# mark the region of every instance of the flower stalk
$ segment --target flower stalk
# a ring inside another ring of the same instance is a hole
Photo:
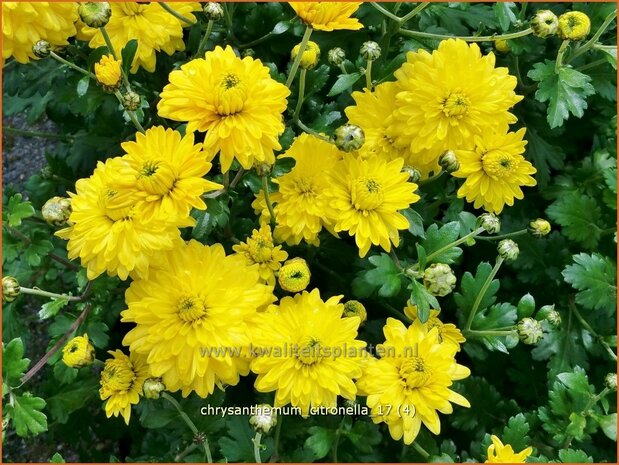
[[[297,122],[299,119],[300,112],[304,99],[306,80],[307,69],[301,69],[299,83],[299,90],[298,99],[294,113],[293,118],[293,122]]]
[[[252,441],[253,442],[253,446],[254,456],[256,463],[262,463],[260,454],[262,433],[259,431],[257,431],[255,436]]]
[[[291,85],[295,77],[301,61],[301,59],[305,50],[313,29],[308,25],[306,29],[301,42],[299,46],[299,50],[295,59],[293,63],[288,77],[286,82],[286,86],[290,88]]]
[[[398,30],[400,34],[411,37],[417,37],[440,40],[451,39],[459,39],[468,42],[481,42],[501,40],[508,40],[526,36],[531,34],[533,32],[531,28],[528,28],[521,31],[505,34],[486,36],[460,36],[441,34],[437,34],[425,32],[402,29]]]
[[[212,19],[208,21],[206,31],[199,45],[196,55],[196,57],[202,57],[206,50],[206,46],[211,34],[214,22]]]
[[[158,2],[159,5],[165,10],[173,16],[190,26],[192,26],[196,24],[196,22],[195,22],[190,19],[185,17],[179,13],[177,12],[166,3],[164,2]]]
[[[268,180],[268,176],[264,175],[263,174],[262,179],[263,191],[265,200],[270,216],[270,221],[271,227],[274,231],[276,224],[276,218],[274,209],[272,203],[270,199],[270,194]]]
[[[492,281],[496,275],[500,267],[504,261],[504,260],[501,256],[497,257],[495,265],[492,270],[488,277],[484,283],[480,291],[468,316],[463,332],[470,332],[472,323],[482,301],[485,296]]]

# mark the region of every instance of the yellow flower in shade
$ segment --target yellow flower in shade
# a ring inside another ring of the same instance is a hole
[[[450,39],[441,42],[438,48],[431,54],[423,50],[408,53],[407,60],[395,74],[402,90],[397,96],[397,106],[390,129],[391,133],[398,135],[398,143],[408,143],[414,153],[428,148],[439,154],[446,150],[468,148],[469,141],[474,135],[493,130],[503,130],[518,119],[507,111],[524,97],[515,94],[516,78],[508,74],[508,68],[495,68],[495,57],[493,53],[483,56],[477,44],[468,44],[462,40]]]
[[[516,132],[508,132],[494,133],[486,130],[482,135],[473,137],[475,145],[473,150],[461,150],[456,152],[461,168],[451,174],[456,177],[466,179],[456,194],[461,198],[465,197],[468,202],[474,202],[474,208],[482,207],[486,210],[497,214],[501,212],[506,204],[512,206],[515,199],[523,199],[523,193],[520,186],[536,186],[536,180],[529,175],[535,174],[536,170],[531,163],[524,158],[523,153],[527,142],[523,139],[526,130],[522,128]]]
[[[311,69],[315,67],[320,57],[320,49],[317,43],[312,41],[308,41],[305,49],[302,55],[300,63],[300,67],[303,69]],[[291,59],[294,61],[296,58],[300,49],[300,44],[292,48],[291,54]]]
[[[195,59],[181,66],[180,70],[171,72],[169,78],[170,83],[164,87],[158,107],[159,116],[173,120],[188,122],[187,131],[207,131],[204,141],[204,148],[211,158],[219,153],[223,173],[228,170],[235,157],[245,169],[250,169],[254,162],[275,163],[274,151],[281,148],[277,138],[284,130],[282,115],[287,106],[288,88],[270,77],[269,70],[261,61],[248,57],[240,59],[229,45],[224,49],[219,46],[205,54],[205,58]]]
[[[321,298],[318,289],[282,299],[278,306],[273,306],[256,318],[253,333],[254,345],[257,356],[252,360],[251,368],[258,376],[254,386],[259,393],[276,391],[274,406],[279,407],[289,404],[299,408],[304,416],[308,416],[310,407],[336,407],[338,394],[347,399],[355,399],[356,389],[353,380],[361,375],[361,368],[366,343],[356,339],[360,320],[358,316],[342,317],[343,305],[339,303],[341,296],[332,297],[325,302]]]
[[[210,171],[212,164],[208,162],[206,153],[202,151],[202,144],[194,144],[194,135],[190,133],[183,136],[177,131],[157,126],[136,134],[136,141],[122,143],[122,147],[126,154],[123,158],[127,165],[130,184],[125,187],[141,201],[139,208],[147,221],[156,216],[165,217],[170,221],[177,218],[183,223],[187,221],[191,208],[206,209],[206,205],[200,196],[206,192],[222,188],[222,185],[207,180],[202,177]]]
[[[425,324],[430,331],[433,328],[437,328],[439,337],[439,342],[445,342],[455,344],[459,351],[462,343],[466,341],[459,329],[453,323],[443,323],[438,317],[440,310],[430,309],[430,316],[428,320]],[[413,322],[418,319],[418,308],[409,301],[404,310],[405,315]]]
[[[403,160],[399,158],[389,162],[377,157],[365,159],[359,159],[347,154],[331,171],[330,203],[335,215],[335,231],[348,231],[350,235],[355,237],[360,257],[364,257],[368,252],[372,244],[379,245],[389,253],[392,243],[396,248],[399,244],[399,230],[409,228],[408,220],[398,211],[406,208],[421,198],[413,192],[418,188],[416,184],[407,181],[409,177],[408,173],[402,172]]]
[[[61,46],[68,45],[68,39],[76,34],[76,29],[74,23],[78,18],[77,9],[77,3],[71,2],[23,2],[2,2],[2,34],[3,62],[11,57],[21,63],[28,63],[30,59],[35,59],[32,47],[40,40],[45,40],[53,46]]]
[[[361,302],[355,300],[351,300],[344,303],[344,307],[343,316],[349,317],[352,316],[358,316],[360,319],[360,324],[363,324],[367,319],[367,312],[364,306]]]
[[[419,170],[423,180],[431,174],[441,171],[438,161],[440,153],[435,150],[423,150],[413,153],[408,144],[398,144],[396,136],[389,131],[392,121],[392,116],[396,106],[396,96],[402,90],[398,82],[387,82],[376,86],[373,92],[366,88],[363,92],[355,91],[352,95],[356,105],[347,107],[345,111],[350,123],[362,128],[365,135],[365,142],[357,155],[365,158],[373,156],[378,156],[388,161],[403,157],[405,165]]]
[[[70,226],[56,232],[57,236],[67,240],[68,258],[74,259],[79,257],[83,266],[87,268],[87,275],[90,281],[106,271],[111,276],[117,275],[124,280],[131,274],[138,277],[147,275],[150,261],[162,251],[171,249],[181,241],[178,228],[179,222],[171,223],[165,218],[155,218],[146,221],[142,211],[137,204],[138,199],[118,190],[116,186],[132,184],[131,176],[126,175],[127,167],[122,158],[110,158],[104,163],[100,161],[91,178],[77,180],[75,194],[70,192],[72,211],[69,220]]]
[[[357,30],[364,27],[356,18],[351,18],[351,15],[358,9],[362,2],[289,2],[290,6],[294,9],[297,15],[307,24],[313,28],[318,30],[329,31],[344,29],[351,30]]]
[[[247,265],[257,264],[259,268],[260,276],[262,280],[272,286],[275,284],[275,272],[280,269],[281,263],[287,259],[288,255],[286,251],[281,250],[281,246],[274,246],[271,230],[268,225],[262,225],[259,230],[254,229],[251,236],[247,238],[245,242],[233,246],[233,250],[245,258]]]
[[[504,445],[500,439],[497,436],[493,435],[491,437],[492,443],[487,450],[487,459],[485,463],[525,463],[526,459],[531,455],[533,451],[532,447],[529,447],[518,453],[515,453],[511,445]]]
[[[216,384],[237,385],[240,376],[249,372],[249,359],[246,352],[252,340],[248,322],[257,312],[273,302],[272,287],[262,284],[258,268],[246,265],[245,258],[239,255],[226,256],[221,244],[207,246],[192,240],[188,244],[177,247],[165,255],[166,267],[159,269],[147,279],[133,281],[126,293],[125,299],[128,309],[121,313],[123,322],[135,323],[135,327],[124,337],[123,344],[129,346],[131,352],[146,356],[153,377],[160,377],[168,390],[173,392],[181,390],[184,397],[193,392],[203,398],[212,393]]]
[[[278,274],[278,281],[281,288],[289,292],[296,293],[304,290],[309,284],[311,276],[310,270],[304,258],[296,257],[284,263]]]
[[[94,361],[95,355],[95,350],[93,346],[90,342],[87,334],[75,337],[68,342],[63,349],[63,354],[62,361],[68,366],[74,368],[80,368],[89,365]]]
[[[149,376],[149,370],[144,357],[130,352],[130,356],[125,355],[120,349],[114,351],[109,351],[113,358],[106,360],[103,371],[101,373],[100,383],[101,387],[99,391],[102,400],[106,400],[105,409],[107,417],[122,415],[127,425],[129,424],[131,413],[131,405],[137,404],[141,395],[144,382]]]
[[[112,92],[118,89],[120,86],[122,78],[121,61],[119,60],[115,60],[112,55],[104,55],[99,62],[94,64],[94,69],[97,82],[101,84],[103,88]]]
[[[453,412],[453,403],[466,407],[471,407],[469,403],[464,397],[450,389],[454,381],[469,377],[470,369],[456,363],[455,356],[458,349],[456,345],[440,342],[438,328],[431,329],[417,320],[408,328],[401,322],[389,317],[383,330],[386,340],[384,344],[377,346],[377,352],[383,356],[379,359],[370,359],[364,368],[363,376],[357,382],[359,394],[367,396],[367,404],[371,411],[373,423],[386,422],[391,435],[394,440],[404,439],[405,444],[411,444],[418,435],[422,423],[434,434],[440,434],[440,420],[437,412],[448,414]]]
[[[273,180],[279,187],[279,191],[271,194],[270,199],[274,205],[277,224],[273,236],[279,241],[284,241],[291,245],[299,244],[303,240],[314,245],[319,245],[318,235],[324,226],[332,230],[333,217],[326,192],[330,182],[328,175],[343,154],[333,145],[314,136],[303,134],[296,138],[291,147],[277,158],[291,158],[295,160],[295,165],[290,172]],[[261,214],[261,221],[264,225],[270,221],[270,215],[264,200],[264,194],[261,190],[252,204],[257,214]]]
[[[138,47],[130,69],[133,74],[141,67],[150,72],[154,72],[156,65],[156,52],[162,51],[170,55],[178,51],[185,50],[185,44],[183,40],[183,27],[189,26],[182,21],[163,9],[157,2],[110,2],[112,13],[109,21],[105,27],[110,37],[114,49],[118,54],[132,38],[138,40]],[[87,38],[92,49],[107,45],[99,29],[91,28],[85,25],[80,25],[80,38]],[[170,7],[183,16],[191,20],[197,21],[192,12],[201,10],[200,2],[169,2]]]

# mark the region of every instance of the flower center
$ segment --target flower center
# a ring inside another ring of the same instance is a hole
[[[376,179],[372,178],[360,178],[353,183],[351,191],[351,199],[354,206],[357,210],[367,211],[377,209],[383,202],[384,196],[382,187]]]
[[[257,263],[263,263],[271,261],[272,254],[273,244],[269,241],[262,238],[258,238],[254,240],[248,240],[249,254],[253,261]]]
[[[400,367],[399,373],[405,385],[409,388],[419,388],[426,384],[431,375],[430,369],[423,358],[418,356],[412,356],[404,361]]]
[[[322,350],[321,345],[319,340],[313,337],[307,337],[304,341],[299,347],[297,357],[299,361],[305,365],[312,365],[322,360]]]
[[[445,116],[449,117],[460,118],[468,113],[470,104],[470,101],[466,95],[460,92],[451,92],[448,97],[444,99],[441,103],[441,108]]]
[[[214,104],[217,114],[221,116],[227,116],[242,112],[247,96],[246,89],[238,75],[230,73],[222,75],[216,91]]]
[[[129,360],[121,359],[112,359],[105,362],[105,366],[101,376],[101,382],[102,386],[112,391],[129,391],[136,377],[133,370],[133,366]]]
[[[207,315],[207,307],[204,301],[201,300],[194,297],[182,297],[178,304],[178,314],[180,319],[184,321],[189,323],[201,320]]]
[[[123,221],[130,221],[133,219],[134,211],[134,206],[126,202],[121,201],[118,197],[118,191],[111,189],[107,189],[101,196],[101,204],[106,215],[112,222]]]
[[[312,197],[315,196],[314,187],[312,182],[302,178],[295,181],[295,187],[298,193],[304,196]]]
[[[154,160],[147,160],[142,165],[137,176],[137,184],[140,189],[150,194],[159,195],[166,195],[173,189],[176,181],[176,178],[172,169],[166,162]]]
[[[515,158],[510,154],[501,150],[491,150],[482,155],[482,165],[486,174],[494,179],[500,179],[511,174],[515,167],[517,162]]]

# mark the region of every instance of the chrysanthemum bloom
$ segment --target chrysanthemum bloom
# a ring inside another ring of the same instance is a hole
[[[155,2],[117,2],[110,2],[112,13],[110,20],[105,27],[110,37],[114,49],[118,54],[130,40],[134,39],[138,40],[138,47],[130,71],[135,74],[140,66],[150,72],[154,72],[156,65],[156,52],[163,51],[169,55],[185,49],[185,44],[183,40],[183,27],[188,27],[185,23],[168,12]],[[196,21],[195,16],[191,13],[202,9],[199,2],[170,2],[170,7],[188,19]],[[92,49],[107,45],[100,30],[83,25],[79,36],[89,38],[89,45]]]
[[[526,130],[522,128],[516,132],[500,132],[484,131],[482,135],[474,136],[473,140],[475,145],[472,150],[460,150],[456,152],[461,168],[451,174],[456,177],[466,179],[456,194],[461,198],[465,197],[468,202],[474,202],[474,208],[483,208],[488,211],[498,214],[502,211],[505,205],[513,206],[515,199],[522,199],[524,195],[520,186],[536,186],[536,180],[529,175],[535,174],[536,170],[530,162],[525,159],[523,155],[527,141],[523,139]]]
[[[240,59],[229,45],[224,49],[219,46],[205,54],[205,58],[195,59],[181,66],[180,70],[171,72],[169,78],[170,83],[164,87],[158,107],[159,116],[173,120],[188,122],[187,131],[207,131],[204,142],[204,150],[212,157],[219,153],[223,173],[228,170],[235,157],[245,169],[250,169],[254,161],[273,164],[275,160],[273,151],[281,148],[277,137],[285,130],[281,115],[286,108],[289,89],[271,78],[268,69],[261,61],[248,57]]]
[[[247,265],[258,264],[261,279],[273,287],[275,283],[275,272],[280,269],[281,263],[288,258],[287,252],[283,250],[281,246],[274,246],[271,230],[268,225],[264,224],[258,229],[253,229],[251,237],[247,238],[245,242],[233,246],[233,250],[244,257]]]
[[[83,266],[87,268],[87,275],[90,281],[106,271],[110,276],[117,275],[125,281],[130,273],[143,277],[147,275],[150,260],[162,251],[171,249],[181,241],[177,224],[160,217],[145,221],[142,209],[138,208],[136,197],[121,192],[114,186],[131,184],[132,180],[124,174],[127,170],[126,163],[120,158],[113,158],[99,163],[91,178],[77,180],[75,194],[70,192],[72,212],[69,218],[70,226],[56,232],[57,236],[67,240],[68,258],[73,259],[79,257]]]
[[[317,30],[330,31],[343,29],[352,30],[357,30],[364,27],[356,18],[351,18],[351,15],[358,9],[362,2],[289,2],[290,6],[294,9],[297,15],[308,25]]]
[[[428,320],[425,324],[430,331],[433,328],[437,328],[439,337],[439,342],[445,342],[455,344],[459,350],[462,343],[466,341],[466,340],[458,328],[453,323],[443,323],[438,317],[440,310],[430,309],[430,316]],[[405,315],[413,322],[418,319],[418,307],[409,301],[404,309]]]
[[[418,169],[424,180],[433,172],[441,171],[438,161],[440,153],[436,151],[424,150],[412,153],[408,144],[397,144],[397,137],[389,131],[392,121],[392,115],[396,107],[396,96],[402,90],[398,82],[386,82],[375,87],[374,92],[364,88],[364,92],[355,91],[352,95],[356,105],[347,107],[345,111],[350,123],[362,128],[365,135],[365,142],[358,155],[362,157],[378,156],[388,161],[403,157],[405,165]]]
[[[149,370],[144,357],[130,352],[130,356],[125,355],[121,350],[109,351],[113,358],[106,360],[101,376],[100,381],[101,387],[99,391],[102,400],[106,400],[105,409],[107,417],[122,415],[127,425],[129,424],[131,413],[131,405],[137,404],[141,395],[144,382],[149,376]]]
[[[273,302],[272,287],[262,284],[257,266],[246,266],[245,258],[239,255],[226,256],[224,249],[219,243],[209,247],[193,240],[186,245],[179,246],[165,255],[166,267],[159,269],[146,280],[136,280],[129,286],[125,298],[128,309],[122,312],[122,321],[137,324],[123,339],[123,344],[130,346],[131,352],[146,355],[152,376],[161,377],[168,390],[173,392],[181,390],[184,398],[194,391],[203,398],[212,393],[216,384],[236,385],[240,376],[249,372],[249,359],[246,351],[252,339],[247,322],[258,310]]]
[[[63,354],[62,359],[67,366],[75,368],[80,368],[87,365],[90,365],[93,361],[95,357],[95,350],[93,346],[90,342],[87,333],[82,336],[78,336],[71,339],[64,347],[62,353]]]
[[[137,132],[136,141],[124,142],[122,147],[126,154],[123,158],[129,169],[131,182],[127,187],[141,201],[139,208],[147,221],[156,216],[166,217],[171,221],[176,218],[186,223],[191,207],[203,210],[207,208],[201,196],[206,192],[223,188],[220,184],[206,180],[202,177],[210,171],[212,164],[208,162],[206,153],[202,151],[202,144],[194,144],[194,136],[191,132],[183,136],[177,131],[159,126],[148,129],[144,134]]]
[[[395,74],[402,90],[397,96],[397,109],[394,114],[390,132],[398,136],[398,143],[408,143],[414,153],[427,148],[439,153],[449,149],[468,148],[469,141],[474,135],[493,130],[503,130],[518,119],[507,111],[524,97],[515,94],[517,79],[509,75],[507,68],[495,68],[495,57],[492,52],[483,57],[477,44],[468,44],[462,40],[450,39],[441,42],[438,48],[431,54],[423,50],[408,53],[407,60]]]
[[[359,159],[348,153],[331,171],[331,185],[328,194],[331,199],[330,205],[334,212],[335,224],[335,231],[348,231],[355,239],[361,258],[366,255],[372,244],[379,245],[389,253],[392,243],[396,248],[399,244],[399,230],[408,228],[408,221],[399,211],[408,207],[421,198],[413,192],[418,188],[416,184],[408,182],[409,174],[402,171],[404,161],[400,158],[388,162],[378,157]]]
[[[497,436],[493,435],[491,437],[492,443],[487,450],[487,459],[485,463],[525,463],[527,457],[531,455],[533,451],[532,447],[529,447],[518,453],[515,452],[510,444],[504,445],[500,439]]]
[[[20,63],[28,63],[30,59],[35,59],[32,47],[40,40],[45,40],[54,46],[68,45],[68,39],[76,34],[76,29],[74,23],[77,19],[77,4],[73,2],[23,2],[2,2],[2,6],[3,62],[12,56]]]
[[[291,147],[277,158],[291,158],[295,159],[295,165],[290,172],[275,179],[280,191],[271,194],[270,199],[273,203],[277,222],[274,235],[277,240],[286,242],[290,245],[297,245],[303,240],[314,245],[319,245],[318,235],[324,226],[331,230],[333,219],[326,192],[330,182],[328,174],[343,155],[335,146],[314,136],[303,134],[296,138]],[[270,215],[264,200],[264,194],[261,190],[252,205],[257,213],[261,215],[261,222],[267,224],[270,220]]]
[[[121,61],[119,60],[115,60],[112,55],[104,55],[99,62],[94,64],[94,69],[97,82],[102,85],[104,89],[110,92],[117,90],[120,86],[122,78]]]
[[[455,344],[440,342],[438,328],[431,329],[417,320],[407,329],[402,322],[389,317],[383,330],[386,339],[385,343],[377,347],[377,353],[382,354],[381,359],[372,359],[365,365],[363,375],[357,382],[359,394],[368,396],[367,401],[374,423],[386,422],[391,435],[394,440],[404,439],[405,444],[411,444],[417,436],[422,423],[434,434],[440,434],[440,421],[437,412],[448,414],[453,412],[452,403],[467,407],[471,406],[464,397],[450,389],[454,381],[469,377],[470,369],[456,363],[455,356],[458,349]]]
[[[325,302],[321,298],[318,289],[311,292],[304,292],[293,297],[284,297],[277,306],[273,306],[256,318],[253,330],[253,342],[257,355],[252,361],[251,368],[258,376],[254,385],[259,392],[276,392],[274,405],[278,408],[289,403],[301,409],[302,415],[308,415],[310,407],[336,407],[338,394],[347,399],[355,399],[356,389],[353,380],[361,375],[361,368],[366,342],[355,340],[360,322],[359,317],[342,317],[343,305],[339,303],[341,296],[332,297]]]

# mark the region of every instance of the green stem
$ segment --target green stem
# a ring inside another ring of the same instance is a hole
[[[340,68],[340,69],[344,75],[348,74],[348,73],[345,67],[343,61],[342,64],[341,62],[339,66]]]
[[[333,463],[337,463],[338,461],[338,448],[341,435],[341,430],[343,425],[346,418],[344,415],[335,433],[335,438],[334,443],[332,449],[333,459]]]
[[[116,60],[118,60],[118,56],[111,41],[110,37],[105,27],[106,26],[103,26],[99,28],[103,37],[109,52],[111,53],[112,57]]]
[[[274,435],[274,442],[273,453],[271,457],[270,462],[276,462],[279,458],[279,448],[281,432],[284,416],[279,416]]]
[[[381,306],[391,313],[393,316],[400,320],[404,322],[409,322],[411,321],[403,312],[399,311],[389,304],[385,302],[381,302]]]
[[[617,16],[617,12],[616,8],[613,12],[608,15],[603,23],[590,40],[577,49],[574,53],[568,60],[571,61],[583,54],[587,51],[594,46],[604,32],[615,19]]]
[[[413,442],[412,445],[419,454],[425,459],[429,459],[430,455],[423,447],[416,442]]]
[[[299,50],[291,68],[290,73],[287,79],[286,84],[287,87],[290,87],[294,79],[298,69],[303,54],[305,50],[313,29],[308,24],[299,47]]]
[[[164,2],[158,2],[160,6],[173,16],[185,23],[191,26],[192,26],[197,23],[195,22],[190,19],[185,17],[179,13],[177,12],[166,3]]]
[[[306,80],[307,69],[302,69],[300,74],[299,89],[298,99],[294,113],[293,118],[293,123],[297,122],[299,119],[300,112],[304,99]]]
[[[514,329],[510,330],[470,330],[462,332],[466,336],[476,337],[493,336],[508,336],[514,334]]]
[[[442,170],[436,174],[433,175],[424,180],[420,180],[420,181],[416,183],[419,185],[424,185],[432,182],[440,178],[445,173],[447,173],[443,170]]]
[[[264,42],[269,39],[273,36],[273,32],[272,31],[259,38],[245,44],[239,45],[238,48],[243,49],[249,48]]]
[[[600,343],[615,362],[617,361],[617,355],[612,349],[606,341],[604,341],[603,337],[596,332],[580,314],[577,309],[573,297],[570,297],[568,304],[571,310],[578,320],[583,328],[590,332],[593,337]]]
[[[396,15],[389,11],[379,4],[374,2],[370,2],[371,7],[372,6],[379,11],[384,15],[390,19],[399,22],[400,18]]]
[[[206,46],[211,34],[214,22],[213,20],[209,20],[208,22],[206,31],[199,45],[198,50],[196,54],[196,57],[202,57],[206,49]]]
[[[299,120],[295,122],[303,131],[316,137],[327,142],[332,142],[328,137],[321,134],[315,131],[307,126]]]
[[[501,40],[499,39],[508,40],[526,36],[532,34],[532,28],[528,28],[521,31],[506,34],[487,36],[456,36],[452,35],[438,34],[400,29],[399,32],[404,35],[412,37],[419,37],[439,40],[450,39],[460,39],[469,42],[479,42]]]
[[[497,257],[495,265],[492,270],[490,274],[484,283],[477,297],[469,314],[463,331],[470,331],[475,315],[479,308],[479,306],[485,295],[492,281],[496,275],[498,271],[504,260],[501,256]]]
[[[274,230],[276,225],[276,218],[274,209],[270,199],[268,179],[268,176],[264,175],[266,176],[262,176],[262,180],[263,190],[265,200],[270,216],[270,222],[272,230]]]
[[[64,294],[59,294],[41,290],[40,289],[23,287],[20,286],[20,292],[24,294],[35,295],[57,299],[69,301],[80,301],[83,299],[79,296],[72,296]]]
[[[600,393],[591,397],[588,402],[585,406],[580,413],[580,415],[585,416],[590,408],[594,406],[600,400],[606,396],[610,392],[609,388],[605,387]],[[574,437],[573,435],[568,435],[564,443],[563,448],[565,449],[569,448]]]
[[[430,254],[426,258],[426,262],[428,263],[434,258],[451,249],[452,248],[457,246],[467,241],[469,238],[478,236],[480,234],[485,231],[484,228],[479,228],[474,230],[468,234],[445,246]]]
[[[253,442],[253,446],[254,456],[256,463],[262,463],[260,454],[262,433],[260,432],[256,432],[256,434],[252,441]]]
[[[555,73],[558,73],[561,68],[562,68],[563,64],[563,58],[568,46],[569,46],[570,42],[569,40],[563,40],[563,41],[559,49],[556,60],[555,69]]]
[[[366,71],[365,69],[366,85],[367,88],[370,92],[372,89],[372,77],[371,79],[372,62],[373,60],[368,59],[367,62]]]
[[[95,78],[94,74],[93,74],[86,70],[68,61],[56,54],[54,51],[50,52],[50,56],[61,63],[68,66],[73,69],[89,77],[94,79]]]
[[[430,3],[428,2],[422,2],[410,12],[398,20],[401,26],[402,25],[422,11],[424,9],[430,5]]]
[[[494,236],[481,236],[477,239],[483,240],[492,241],[515,237],[527,234],[528,230],[527,229],[523,229],[523,230],[516,231],[511,233],[507,233],[502,235]]]
[[[138,131],[143,132],[144,134],[145,130],[138,120],[136,115],[134,111],[126,110],[127,113],[131,121]],[[123,99],[122,95],[118,89],[114,94],[118,100],[121,105],[123,104]]]
[[[193,422],[189,417],[182,409],[182,408],[176,399],[166,392],[161,393],[161,397],[165,399],[175,407],[178,412],[180,416],[187,425],[194,435],[194,436],[199,434],[199,431]],[[212,457],[208,440],[205,436],[202,445],[203,445],[205,454],[206,454],[208,463],[213,463]]]
[[[26,130],[4,126],[3,131],[10,134],[14,134],[19,136],[30,137],[36,137],[49,139],[69,141],[73,139],[68,136],[57,134],[35,131]]]
[[[576,69],[581,72],[585,70],[590,69],[603,64],[607,64],[609,63],[607,59],[606,58],[602,58],[586,64],[577,68]]]

